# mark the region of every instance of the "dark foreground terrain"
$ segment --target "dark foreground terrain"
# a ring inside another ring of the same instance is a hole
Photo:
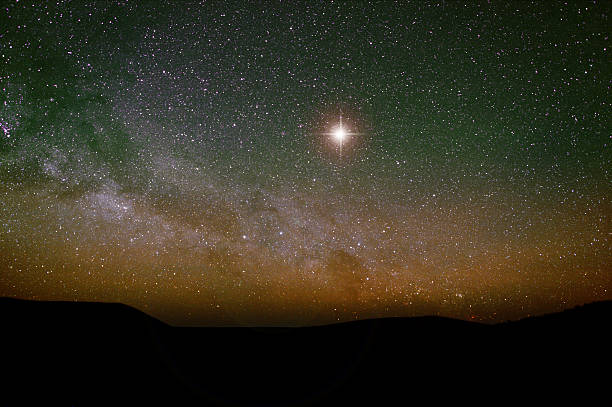
[[[36,401],[42,405],[148,405],[153,403],[171,405],[348,405],[419,405],[435,403],[485,404],[573,402],[582,405],[609,402],[611,370],[610,301],[586,305],[562,313],[491,326],[433,317],[380,319],[309,328],[177,328],[168,326],[130,307],[118,304],[43,302],[26,301],[0,298],[2,370],[0,405],[29,405]]]

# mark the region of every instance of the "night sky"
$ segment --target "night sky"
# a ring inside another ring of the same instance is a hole
[[[491,323],[561,310],[592,301],[612,299],[612,159],[610,2],[439,2],[206,2],[201,4],[118,1],[11,1],[0,9],[0,296],[34,299],[125,302],[169,323],[180,325],[307,325],[376,317],[436,315]]]

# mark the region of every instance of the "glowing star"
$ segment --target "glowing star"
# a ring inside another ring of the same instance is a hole
[[[334,127],[331,128],[329,132],[325,133],[319,133],[322,135],[328,136],[330,141],[334,143],[337,147],[337,151],[339,152],[339,155],[342,159],[343,151],[345,145],[353,143],[353,136],[358,136],[364,133],[359,133],[352,130],[348,127],[343,124],[343,118],[340,114],[339,120]]]
[[[336,140],[337,141],[341,143],[343,142],[347,135],[347,131],[341,126],[340,126],[336,128],[333,133],[333,136]]]
[[[339,146],[339,151],[340,157],[342,157],[343,149],[343,144],[348,141],[350,137],[355,135],[359,135],[360,133],[353,132],[351,131],[343,125],[342,116],[339,117],[339,122],[338,126],[333,129],[331,133],[328,133],[332,138]]]

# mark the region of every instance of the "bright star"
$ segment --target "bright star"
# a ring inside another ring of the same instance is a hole
[[[333,137],[339,142],[342,142],[345,138],[347,135],[347,133],[344,127],[340,126],[336,128],[333,133]]]
[[[344,149],[353,149],[359,140],[354,136],[360,136],[365,133],[356,132],[356,125],[351,121],[345,126],[343,115],[340,115],[335,123],[331,123],[332,126],[328,128],[328,132],[320,133],[317,135],[326,136],[326,141],[330,144],[326,144],[342,159]],[[330,124],[328,120],[328,125]]]

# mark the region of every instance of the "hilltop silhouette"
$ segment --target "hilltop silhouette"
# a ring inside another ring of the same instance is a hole
[[[505,402],[545,402],[574,399],[583,403],[602,395],[608,387],[611,339],[608,332],[612,302],[595,303],[554,314],[494,325],[489,325],[436,317],[376,319],[305,328],[197,328],[171,327],[133,308],[119,304],[29,301],[3,298],[0,302],[3,360],[3,400],[14,399],[23,405],[35,402],[63,405],[170,403],[174,405],[391,405],[427,402],[467,402],[474,404]]]

